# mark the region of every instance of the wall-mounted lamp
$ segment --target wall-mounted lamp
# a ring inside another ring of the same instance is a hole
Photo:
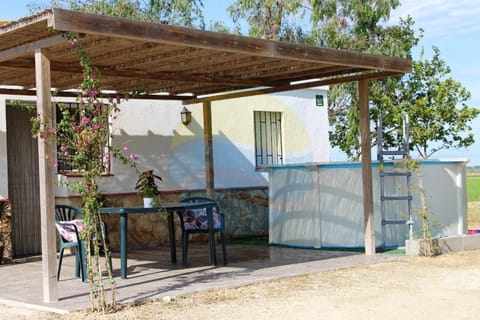
[[[188,125],[190,123],[192,119],[191,112],[185,107],[184,106],[181,112],[181,118],[182,122],[184,125]]]

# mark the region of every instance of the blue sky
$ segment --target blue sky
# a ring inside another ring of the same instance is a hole
[[[406,17],[408,13],[415,19],[416,28],[424,28],[424,37],[420,44],[425,47],[426,53],[425,58],[431,58],[431,46],[436,45],[441,50],[441,56],[452,69],[452,77],[463,84],[473,95],[468,105],[480,108],[480,59],[478,53],[480,49],[480,0],[401,0],[402,6],[393,12],[391,19],[394,23],[400,17]],[[32,2],[39,4],[43,4],[51,2],[44,0],[1,0],[2,5],[0,16],[0,20],[14,20],[29,15],[27,5]],[[469,165],[480,165],[480,118],[474,121],[474,131],[477,142],[467,150],[451,150],[438,153],[433,157],[444,158],[466,157],[470,159]],[[233,1],[229,0],[203,0],[205,5],[204,13],[207,21],[212,20],[219,20],[230,21],[225,9]],[[342,155],[334,153],[331,160],[343,160]],[[418,51],[414,58],[418,58]]]

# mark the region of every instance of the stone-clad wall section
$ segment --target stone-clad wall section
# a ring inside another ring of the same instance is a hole
[[[234,238],[263,235],[268,234],[268,188],[257,188],[255,189],[234,189],[216,190],[215,198],[226,218],[226,232],[228,238]],[[168,232],[166,214],[130,214],[128,220],[128,243],[130,248],[154,248],[168,243]],[[143,205],[142,198],[136,194],[124,194],[120,195],[106,195],[107,206],[122,207],[139,207]],[[106,215],[103,217],[108,229],[111,248],[115,250],[119,249],[119,215]],[[169,192],[161,193],[158,197],[159,202],[176,202],[188,197],[205,196],[205,191],[195,191]],[[77,196],[67,198],[57,198],[56,204],[69,204],[74,206],[81,207],[81,200]],[[180,238],[181,233],[177,217],[175,217],[176,229],[176,239]],[[203,240],[208,239],[203,235],[197,235],[197,240]]]

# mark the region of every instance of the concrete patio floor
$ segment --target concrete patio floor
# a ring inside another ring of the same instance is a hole
[[[113,266],[117,289],[117,303],[125,303],[165,297],[183,295],[207,289],[234,286],[303,274],[307,274],[401,258],[404,255],[394,254],[378,254],[370,256],[355,252],[300,249],[271,246],[257,246],[232,244],[227,246],[229,265],[210,266],[208,259],[208,243],[192,243],[188,257],[188,266],[183,268],[180,262],[176,265],[169,263],[169,250],[167,246],[152,250],[130,250],[128,258],[128,279],[120,279],[119,253],[113,252]],[[74,310],[87,309],[91,307],[89,296],[89,286],[74,277],[74,256],[66,256],[62,265],[61,279],[58,283],[59,301],[54,303],[43,303],[42,274],[42,264],[40,258],[34,258],[23,261],[0,266],[0,281],[2,288],[0,292],[0,304],[23,305],[27,307],[64,313]],[[218,250],[217,257],[219,262],[223,262],[221,250]],[[181,258],[181,250],[177,247],[177,256]]]

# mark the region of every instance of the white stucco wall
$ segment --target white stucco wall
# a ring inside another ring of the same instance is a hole
[[[215,184],[216,188],[266,186],[268,182],[266,173],[255,170],[254,136],[254,124],[253,117],[254,111],[282,111],[285,163],[309,161],[329,161],[328,124],[327,107],[315,107],[315,94],[324,94],[326,103],[326,88],[279,94],[242,98],[225,101],[212,102],[212,127],[215,174]],[[186,106],[192,113],[192,121],[187,127],[180,122],[180,112],[183,107],[179,102],[137,101],[125,103],[115,123],[114,144],[128,145],[129,151],[139,156],[138,165],[141,170],[152,168],[166,180],[160,184],[161,189],[167,190],[205,188],[203,125],[203,108],[201,104]],[[113,169],[115,176],[109,179],[110,183],[105,188],[114,192],[132,191],[135,178],[121,165],[115,164]]]
[[[254,134],[253,111],[273,111],[282,112],[282,125],[284,156],[284,163],[329,161],[327,99],[327,88],[316,88],[276,94],[212,102],[212,121],[215,179],[215,188],[267,186],[268,178],[266,172],[255,171]],[[165,180],[159,185],[162,190],[176,190],[205,188],[205,167],[203,133],[203,109],[202,104],[186,106],[192,113],[192,121],[187,127],[181,123],[180,115],[183,105],[177,101],[145,100],[131,100],[120,105],[121,111],[113,125],[113,145],[128,145],[128,152],[138,155],[137,163],[140,170],[152,169]],[[115,161],[111,164],[113,176],[103,178],[101,184],[101,192],[106,193],[134,192],[136,174],[133,169]],[[5,103],[0,106],[0,172],[3,177],[0,183],[0,195],[7,194],[6,170]],[[325,103],[323,107],[315,107],[315,97],[318,93],[324,95]],[[71,193],[64,188],[57,186],[57,195],[66,196]],[[58,180],[74,179],[59,175]],[[33,97],[22,97],[31,101]],[[18,97],[6,97],[12,99]]]

